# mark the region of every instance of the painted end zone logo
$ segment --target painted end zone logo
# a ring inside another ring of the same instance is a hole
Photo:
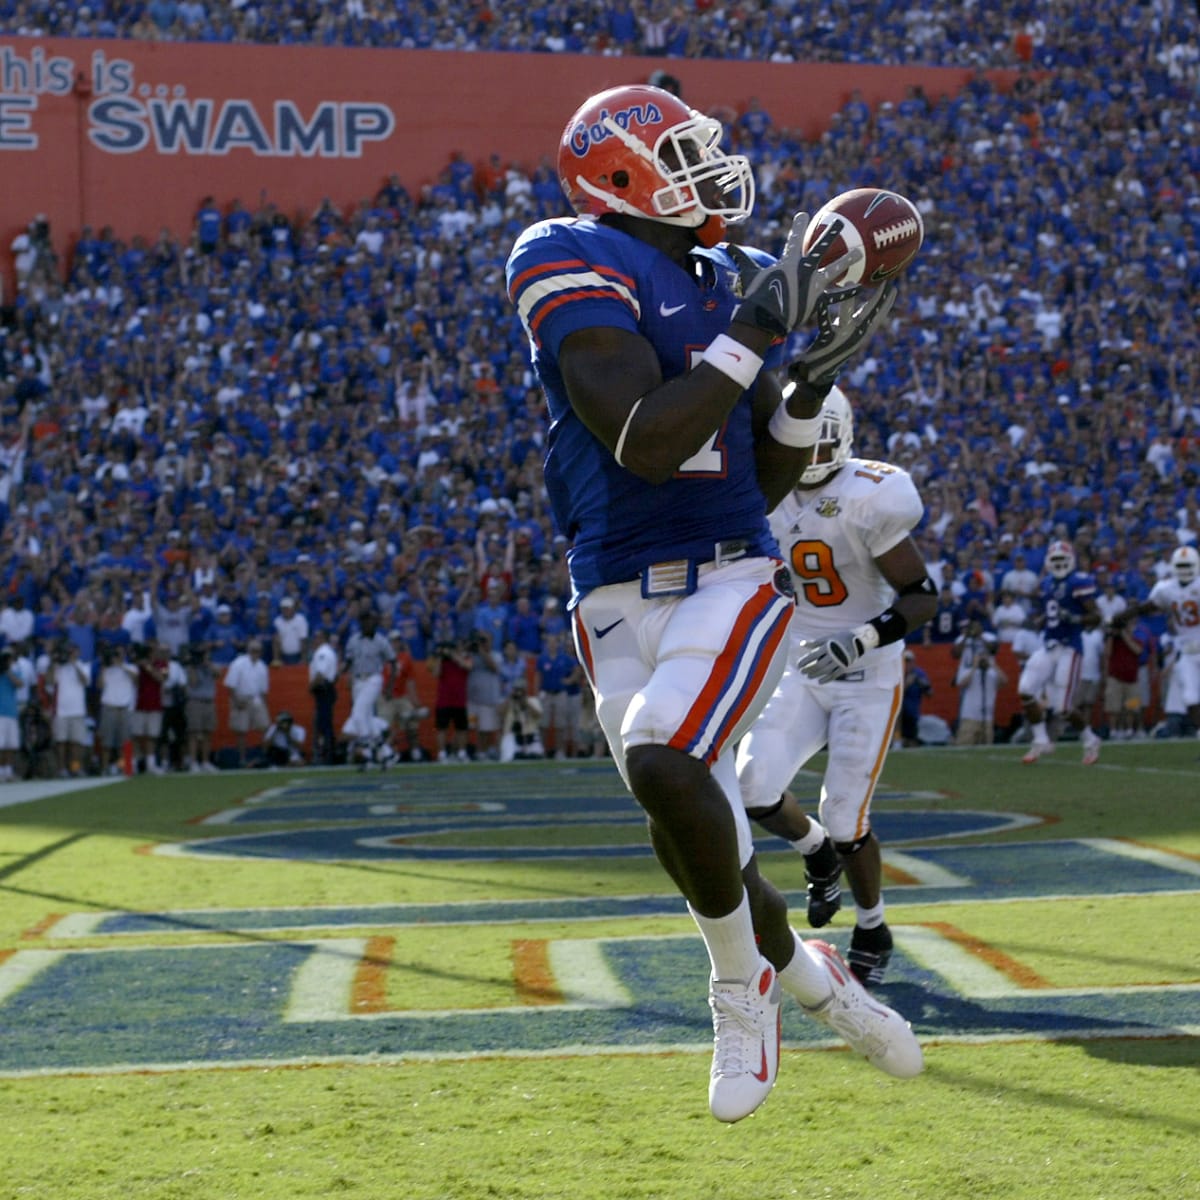
[[[202,825],[246,828],[255,831],[155,847],[155,854],[338,861],[357,860],[523,860],[652,857],[643,813],[629,794],[612,787],[612,771],[581,770],[563,773],[554,791],[531,791],[527,778],[461,777],[448,796],[443,773],[418,772],[321,787],[308,782],[265,790],[243,805],[209,815]],[[875,824],[887,846],[993,833],[1038,823],[1022,814],[924,810],[887,810],[886,802],[895,795],[881,792],[876,797]],[[765,836],[759,842],[760,851],[785,849],[784,842]],[[511,834],[528,830],[529,841],[519,842]]]
[[[703,951],[677,894],[659,893],[396,904],[73,913],[42,923],[18,949],[0,955],[0,1076],[237,1067],[503,1055],[694,1052],[712,1050]],[[543,856],[645,853],[641,816],[605,771],[534,775],[501,771],[464,773],[448,790],[445,773],[406,773],[393,780],[286,784],[206,820],[206,828],[253,825],[259,832],[195,840],[170,851],[186,857],[399,859],[438,852],[459,860],[476,855],[533,862]],[[897,948],[883,994],[927,1041],[1194,1036],[1200,981],[1179,975],[1112,986],[1063,987],[949,922],[911,918],[892,926]],[[981,904],[1113,894],[1115,878],[1124,894],[1175,894],[1200,890],[1200,863],[1135,843],[1101,838],[985,845],[958,845],[956,835],[1020,827],[1021,815],[900,811],[879,812],[890,901],[910,909],[953,900]],[[794,1005],[785,1005],[783,1036],[792,1049],[840,1046]],[[457,988],[452,974],[432,989],[419,964],[434,944],[440,960],[470,965]],[[686,933],[650,934],[644,920],[677,917]],[[820,934],[846,949],[849,924]],[[788,905],[802,910],[803,892],[789,892]],[[513,847],[514,828],[530,843]],[[477,927],[489,926],[486,952]]]

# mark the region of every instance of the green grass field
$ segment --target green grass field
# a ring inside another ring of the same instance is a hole
[[[707,961],[690,920],[646,849],[643,824],[607,764],[400,768],[384,775],[337,771],[138,779],[0,808],[0,1199],[275,1200],[341,1195],[422,1200],[802,1197],[937,1200],[1188,1200],[1200,1194],[1200,748],[1194,742],[1108,746],[1098,767],[1082,769],[1075,746],[1025,769],[1015,748],[901,751],[890,756],[876,804],[899,954],[884,995],[912,1021],[926,1047],[927,1072],[905,1083],[877,1074],[790,1009],[778,1086],[754,1117],[728,1128],[707,1115]],[[760,841],[763,870],[789,894],[802,933],[803,862],[780,843]],[[846,939],[853,917],[840,914],[830,940]]]

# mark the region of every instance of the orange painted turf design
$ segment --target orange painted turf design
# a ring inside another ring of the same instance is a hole
[[[1015,959],[953,925],[945,922],[919,922],[922,926],[936,931],[949,940],[961,947],[1010,979],[1018,986],[1024,989],[1046,989],[1055,985]]]
[[[388,1012],[387,993],[387,973],[393,962],[394,938],[387,936],[374,936],[368,940],[363,958],[358,967],[351,988],[350,1008],[353,1014]]]
[[[21,937],[25,939],[40,939],[61,919],[64,914],[56,913],[49,913],[34,925],[22,932]]]
[[[537,1006],[561,1004],[563,997],[549,964],[548,943],[541,939],[519,939],[512,942],[512,955],[514,980],[519,1001],[525,1005]]]

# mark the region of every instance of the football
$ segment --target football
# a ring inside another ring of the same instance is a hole
[[[845,223],[840,234],[821,261],[828,264],[857,246],[863,250],[863,257],[833,283],[846,288],[857,284],[874,285],[881,284],[895,277],[907,267],[922,246],[924,234],[923,222],[920,212],[910,200],[894,192],[875,188],[858,188],[840,194],[821,207],[810,224],[803,244],[807,252],[837,217]]]

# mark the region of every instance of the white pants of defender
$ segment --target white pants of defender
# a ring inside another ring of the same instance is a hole
[[[902,700],[902,661],[872,667],[861,680],[817,683],[790,665],[760,717],[737,749],[737,774],[743,803],[750,809],[772,807],[791,783],[798,770],[827,744],[828,756],[819,802],[819,818],[835,842],[851,843],[869,831],[871,800],[889,748]]]
[[[731,749],[760,712],[784,669],[794,604],[791,597],[778,590],[777,577],[783,566],[773,559],[751,558],[720,566],[701,566],[696,591],[686,597],[645,599],[638,581],[595,589],[582,600],[572,615],[576,652],[595,690],[597,715],[617,767],[628,787],[627,751],[639,745],[668,745],[707,762],[730,802],[737,827],[740,858],[743,867],[753,855],[752,833],[739,797]]]
[[[1170,668],[1164,701],[1164,712],[1185,712],[1190,708],[1200,704],[1200,648],[1187,652],[1180,653]]]
[[[341,730],[344,735],[357,738],[368,739],[375,735],[375,705],[381,693],[383,680],[381,672],[352,680],[352,706],[351,711]]]
[[[1082,656],[1068,645],[1056,643],[1036,649],[1026,662],[1019,677],[1018,690],[1020,696],[1034,698],[1051,711],[1065,715],[1073,710],[1081,676]]]

